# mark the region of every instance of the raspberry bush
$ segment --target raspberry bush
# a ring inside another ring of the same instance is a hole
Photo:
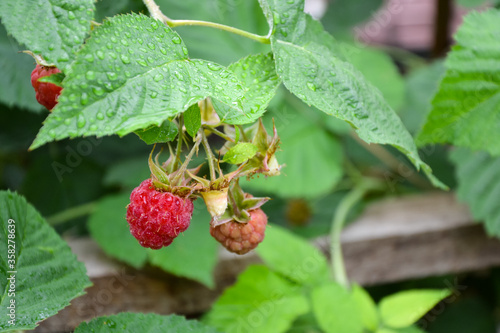
[[[173,316],[123,314],[95,319],[82,325],[74,332],[101,331],[104,323],[118,321],[133,328],[195,330],[202,332],[284,332],[305,326],[313,331],[356,333],[422,332],[414,323],[450,293],[442,290],[411,290],[384,297],[377,306],[366,291],[350,282],[343,266],[340,231],[360,202],[395,193],[453,186],[455,181],[449,171],[456,165],[459,198],[470,205],[474,216],[485,221],[489,234],[500,236],[496,201],[498,153],[498,76],[495,57],[500,47],[495,37],[500,30],[498,9],[470,14],[456,36],[457,45],[443,64],[424,65],[421,59],[391,49],[391,55],[411,74],[404,80],[387,53],[355,42],[335,40],[328,32],[345,38],[341,0],[332,3],[323,25],[304,11],[304,0],[206,1],[134,0],[115,2],[84,0],[62,0],[56,3],[44,0],[1,0],[0,55],[9,61],[0,64],[5,78],[0,79],[0,102],[11,107],[7,116],[2,114],[0,137],[8,143],[0,152],[7,162],[0,169],[8,175],[2,186],[18,190],[48,218],[46,222],[22,197],[7,190],[0,193],[2,223],[19,219],[18,236],[28,240],[13,252],[31,257],[0,270],[4,291],[9,271],[16,271],[23,284],[20,320],[0,324],[0,332],[34,328],[39,321],[57,312],[89,284],[82,267],[47,222],[61,232],[80,234],[88,231],[107,254],[137,269],[149,264],[213,288],[218,246],[241,256],[255,249],[265,265],[250,266],[214,305],[200,323]],[[330,261],[308,243],[275,224],[287,220],[293,231],[313,236],[331,233]],[[452,164],[444,160],[449,148],[440,146],[423,147],[435,143],[461,146],[450,155]],[[45,279],[48,295],[36,292],[37,278]],[[246,320],[255,314],[254,306],[264,319],[258,326]],[[368,9],[351,20],[349,26],[369,16]],[[313,258],[315,264],[307,271],[298,269]],[[2,298],[0,315],[10,315]],[[8,245],[8,224],[0,237]],[[28,118],[17,109],[34,111]],[[52,296],[59,285],[61,296]],[[422,160],[415,141],[425,155]],[[435,165],[439,179],[431,171]],[[82,218],[89,215],[87,226]]]

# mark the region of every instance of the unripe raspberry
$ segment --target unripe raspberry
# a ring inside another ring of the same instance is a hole
[[[234,220],[217,226],[216,227],[210,226],[210,234],[229,251],[238,254],[244,254],[255,248],[264,238],[264,234],[267,223],[267,216],[260,208],[249,211],[250,217],[250,221],[247,223],[239,223]]]
[[[38,79],[42,77],[48,76],[56,73],[60,73],[59,69],[55,67],[48,67],[37,64],[35,68],[31,74],[31,83],[35,90],[36,94],[36,98],[39,103],[44,106],[49,110],[52,110],[57,103],[57,99],[61,92],[62,88],[52,83],[46,82],[39,82]]]
[[[154,249],[158,249],[171,244],[175,237],[186,230],[189,226],[193,210],[193,204],[191,199],[180,197],[168,192],[163,192],[156,190],[152,183],[151,179],[147,179],[131,192],[130,203],[127,207],[127,212],[126,219],[130,226],[130,232],[139,242],[141,246]]]

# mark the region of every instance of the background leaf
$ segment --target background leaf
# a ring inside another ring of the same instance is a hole
[[[182,1],[162,0],[155,1],[164,13],[172,19],[194,19],[221,23],[261,35],[267,35],[268,29],[265,18],[257,0],[186,0]],[[188,26],[186,27],[179,27],[175,29],[183,39],[190,51],[191,57],[206,59],[225,65],[235,62],[249,54],[256,54],[270,51],[269,45],[258,43],[252,40],[224,31],[205,27]]]
[[[296,317],[307,312],[309,308],[307,300],[294,285],[272,272],[264,266],[250,266],[239,276],[236,284],[225,290],[222,296],[218,299],[204,319],[209,324],[227,333],[247,331],[258,333],[277,333],[284,332],[289,328]]]
[[[44,59],[50,63],[54,63],[64,73],[72,60],[76,51],[81,45],[90,30],[90,22],[93,18],[93,14],[95,9],[93,0],[61,0],[52,2],[48,0],[20,1],[14,0],[1,0],[0,5],[0,17],[8,32],[14,36],[18,42],[27,46],[29,50],[36,54],[43,55]],[[29,22],[26,24],[18,24],[21,22]]]
[[[409,74],[406,78],[406,93],[405,104],[400,113],[403,122],[410,132],[414,134],[421,130],[427,116],[431,110],[432,106],[431,102],[438,89],[441,80],[445,72],[444,62],[439,60],[427,66],[421,67],[409,73]]]
[[[329,283],[329,284],[318,286],[313,289],[311,296],[312,304],[314,313],[321,328],[327,333],[359,333],[363,332],[363,321],[360,320],[361,312],[358,303],[350,292],[340,285],[335,283]]]
[[[313,285],[322,283],[329,280],[329,268],[326,259],[320,251],[304,239],[295,235],[283,228],[273,224],[266,229],[265,239],[257,248],[257,252],[267,266],[278,273],[291,280],[301,284],[309,284]]]
[[[466,16],[463,23],[455,37],[457,43],[449,54],[445,63],[447,69],[446,74],[432,103],[433,107],[422,130],[417,139],[419,144],[438,143],[451,143],[458,146],[479,150],[485,150],[494,155],[500,155],[500,118],[498,110],[500,103],[500,67],[498,61],[500,54],[500,42],[495,36],[500,33],[500,10],[491,10],[481,13],[473,12]]]
[[[186,320],[183,316],[174,315],[164,316],[151,313],[146,314],[138,313],[131,313],[123,312],[116,315],[99,317],[92,319],[89,323],[84,322],[76,328],[75,333],[86,333],[90,332],[97,333],[117,332],[128,333],[134,333],[138,332],[145,333],[158,333],[162,332],[177,333],[191,332],[200,333],[218,333],[215,329],[207,326],[195,320]]]
[[[88,220],[88,227],[92,236],[101,247],[105,253],[126,263],[134,267],[139,268],[143,266],[147,259],[147,252],[130,233],[129,226],[125,219],[127,206],[130,202],[130,195],[127,193],[119,195],[106,197],[100,200],[96,208]]]
[[[379,308],[381,319],[384,325],[394,328],[403,328],[411,325],[433,308],[437,304],[452,293],[448,290],[437,290],[423,289],[421,290],[408,290],[387,296],[380,301]]]
[[[24,108],[37,113],[41,113],[44,109],[35,99],[35,92],[30,80],[32,70],[35,68],[36,64],[33,58],[26,54],[18,53],[22,50],[12,37],[7,36],[7,33],[2,25],[0,25],[0,70],[2,74],[0,77],[0,102],[10,106],[16,106]]]
[[[367,81],[380,90],[384,98],[393,110],[398,110],[403,106],[405,89],[405,83],[394,62],[388,54],[380,50],[366,46],[362,47],[346,43],[342,43],[342,52],[346,59],[360,71]]]
[[[0,301],[0,331],[35,329],[37,323],[55,314],[68,305],[71,300],[83,294],[83,289],[91,285],[87,276],[84,265],[78,261],[68,246],[46,222],[40,215],[33,206],[29,205],[23,197],[10,191],[0,191],[0,215],[2,227],[0,234],[0,242],[2,249],[0,256],[0,292],[3,296]],[[15,251],[16,263],[14,268],[7,261],[8,228],[9,218],[15,221]],[[16,318],[14,327],[7,322],[11,298],[16,302]],[[8,296],[9,287],[7,278],[11,276],[10,271],[15,271],[15,297]]]
[[[488,234],[493,236],[500,237],[500,208],[498,204],[500,196],[500,158],[492,156],[485,152],[473,152],[465,148],[460,148],[453,151],[449,156],[456,167],[456,174],[458,181],[457,195],[460,200],[467,203],[470,209],[472,214],[476,220],[485,224],[485,228]]]
[[[63,84],[64,88],[59,98],[59,102],[47,119],[32,145],[33,149],[47,142],[70,137],[94,135],[99,136],[114,134],[124,135],[133,131],[155,125],[159,125],[166,119],[186,110],[193,103],[206,97],[211,96],[229,105],[238,105],[238,100],[244,92],[241,83],[227,70],[216,64],[200,60],[189,60],[187,56],[188,51],[177,34],[154,19],[141,15],[114,16],[94,30],[90,38],[86,41]],[[123,37],[117,38],[116,34]]]
[[[421,161],[412,138],[398,117],[383,98],[380,92],[368,82],[351,64],[344,60],[338,45],[332,37],[322,29],[322,25],[303,12],[303,0],[293,0],[285,2],[276,0],[260,0],[268,21],[275,31],[271,39],[272,48],[276,61],[277,72],[288,89],[306,103],[314,106],[326,113],[349,122],[363,140],[369,143],[391,144],[405,154],[419,170],[420,166],[435,186],[447,188],[432,175],[430,167]]]

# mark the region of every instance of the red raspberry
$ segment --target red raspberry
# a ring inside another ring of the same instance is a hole
[[[191,199],[187,198],[182,198],[171,193],[157,191],[153,185],[151,179],[147,179],[131,192],[130,203],[127,207],[127,212],[126,219],[130,226],[130,232],[139,242],[141,246],[155,249],[159,249],[170,244],[180,233],[185,231],[189,226],[193,210],[193,204]]]
[[[52,83],[44,82],[39,82],[38,79],[42,77],[48,76],[55,73],[59,73],[61,71],[55,67],[48,67],[37,64],[35,68],[31,74],[31,83],[35,90],[36,94],[36,98],[39,103],[44,106],[49,110],[52,110],[57,103],[57,99],[61,92],[62,88]]]
[[[255,248],[264,238],[264,234],[267,223],[267,215],[259,208],[249,212],[250,214],[250,221],[247,223],[239,223],[234,220],[217,226],[216,227],[210,226],[210,234],[229,251],[238,254],[244,254]]]

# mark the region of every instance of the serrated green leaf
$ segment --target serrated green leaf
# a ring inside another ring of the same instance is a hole
[[[411,325],[433,308],[437,304],[442,300],[451,294],[450,290],[439,290],[424,289],[420,290],[407,290],[383,298],[379,304],[379,311],[381,319],[384,325],[393,328],[403,328]]]
[[[230,149],[224,154],[223,161],[232,164],[240,164],[255,156],[258,150],[258,147],[251,143],[246,142],[242,142],[237,144]]]
[[[140,313],[131,313],[123,312],[116,315],[98,317],[93,319],[89,323],[83,322],[76,328],[75,333],[86,333],[90,332],[95,333],[119,332],[124,333],[161,333],[165,332],[174,333],[183,333],[187,332],[204,333],[217,333],[218,331],[195,320],[186,320],[183,316],[173,315],[163,316],[158,314],[150,313],[146,314]]]
[[[45,109],[35,100],[35,92],[30,81],[30,75],[36,64],[32,57],[26,54],[18,53],[22,50],[12,37],[9,37],[3,26],[0,23],[0,71],[2,74],[0,77],[0,102],[9,106],[16,106],[27,109],[34,112],[39,113]]]
[[[278,0],[259,0],[270,25],[276,30],[270,41],[271,43],[276,63],[277,72],[289,90],[309,105],[313,105],[322,111],[348,122],[355,128],[360,138],[369,143],[391,144],[405,154],[419,170],[421,167],[435,186],[445,188],[447,187],[433,176],[430,167],[420,159],[412,137],[403,125],[401,121],[382,96],[379,90],[369,83],[353,65],[343,59],[342,53],[332,36],[325,32],[319,23],[303,12],[303,0],[282,1]]]
[[[266,233],[264,241],[260,244],[256,251],[268,267],[291,280],[301,284],[308,284],[315,285],[329,280],[329,268],[325,257],[320,251],[305,240],[276,225],[273,225],[266,229]]]
[[[93,18],[93,14],[95,9],[93,0],[61,0],[55,1],[43,0],[20,1],[16,0],[1,0],[0,5],[0,17],[8,32],[14,36],[18,42],[27,46],[29,50],[36,54],[42,55],[46,61],[54,64],[65,73],[74,57],[74,53],[79,49],[90,29],[90,22]]]
[[[431,143],[451,143],[458,146],[487,151],[494,155],[500,155],[500,114],[498,110],[500,103],[500,41],[496,37],[500,32],[500,10],[491,10],[481,13],[473,12],[466,16],[463,23],[455,37],[457,43],[449,54],[445,64],[447,70],[432,104],[433,108],[417,140],[420,145]]]
[[[147,259],[147,252],[130,233],[129,226],[125,219],[126,206],[130,203],[130,194],[129,193],[119,195],[106,197],[100,200],[96,208],[88,220],[88,227],[91,234],[94,239],[109,256],[116,258],[134,267],[139,268],[143,266]]]
[[[363,326],[371,331],[375,331],[379,325],[379,321],[377,309],[376,305],[371,297],[367,291],[361,287],[357,285],[353,285],[351,291],[352,297],[356,303],[359,310],[360,315]]]
[[[326,194],[331,191],[342,177],[343,173],[342,163],[343,159],[342,147],[336,138],[330,135],[324,130],[307,118],[290,108],[292,110],[287,110],[287,122],[281,123],[279,116],[275,121],[281,139],[280,149],[276,154],[278,163],[285,165],[279,176],[254,178],[249,181],[245,181],[242,185],[252,189],[268,192],[286,198],[311,198]],[[275,116],[275,112],[268,115]]]
[[[200,200],[196,200],[190,227],[176,238],[172,244],[159,250],[152,250],[141,247],[136,239],[130,234],[129,227],[125,218],[126,212],[126,206],[129,202],[129,194],[103,199],[96,210],[91,216],[89,222],[89,228],[93,237],[107,254],[136,267],[142,266],[146,256],[150,263],[161,268],[166,271],[178,276],[186,277],[200,282],[211,288],[214,286],[213,271],[217,261],[217,243],[208,233],[210,218],[205,208]]]
[[[485,152],[473,152],[465,148],[461,148],[453,151],[449,156],[456,167],[456,176],[458,180],[457,196],[462,201],[467,203],[475,220],[485,223],[485,228],[488,234],[500,237],[500,211],[498,203],[500,196],[500,157],[493,157],[489,154]]]
[[[211,218],[201,200],[194,201],[194,211],[190,226],[187,231],[178,236],[172,244],[167,247],[160,250],[148,250],[149,254],[149,259],[152,264],[176,275],[189,278],[198,281],[212,289],[215,285],[213,271],[217,262],[217,253],[218,243],[209,235],[209,223]]]
[[[434,96],[437,91],[440,82],[445,72],[444,61],[438,60],[428,66],[421,67],[410,73],[406,78],[406,102],[400,113],[403,122],[408,129],[413,135],[420,131],[426,118],[432,107],[431,103]]]
[[[34,329],[39,322],[55,314],[68,305],[72,299],[84,294],[84,288],[91,285],[86,273],[84,265],[78,261],[68,246],[38,213],[34,207],[27,203],[23,197],[9,191],[0,191],[0,215],[2,227],[0,234],[0,242],[2,249],[0,253],[0,292],[2,296],[0,300],[0,331],[23,330]],[[11,300],[15,301],[15,316],[14,325],[10,325],[9,320],[14,319],[9,316],[10,312]],[[14,258],[8,257],[8,249],[15,249]],[[11,235],[10,230],[15,230],[15,239]],[[12,275],[15,280],[8,280]],[[15,281],[12,289],[11,281]],[[16,262],[7,261],[12,259]]]
[[[38,79],[39,82],[43,82],[52,83],[60,87],[62,87],[62,82],[65,77],[65,76],[62,72],[60,73],[55,73],[48,76],[45,76]]]
[[[404,102],[405,83],[392,59],[386,53],[375,48],[366,47],[362,48],[347,43],[343,43],[341,48],[346,59],[356,67],[368,81],[379,90],[392,109],[399,110],[402,106]]]
[[[357,301],[349,291],[340,285],[332,282],[328,284],[315,287],[312,292],[311,297],[314,314],[321,328],[327,333],[359,333],[363,332],[363,321],[360,319],[361,315],[361,311]]]
[[[228,105],[238,106],[243,93],[242,85],[233,74],[220,65],[202,60],[190,60],[187,55],[187,50],[179,36],[168,27],[153,19],[142,15],[133,14],[113,17],[94,30],[92,34],[78,54],[63,84],[64,88],[58,100],[58,104],[46,120],[30,149],[36,148],[48,142],[70,137],[93,135],[100,136],[113,134],[124,135],[136,130],[146,128],[152,125],[160,125],[163,121],[184,111],[195,102],[210,96]]]
[[[306,298],[302,295],[300,289],[263,266],[250,266],[239,276],[236,284],[225,290],[223,294],[215,303],[205,319],[208,324],[228,333],[234,332],[277,333],[285,332],[291,325],[295,318],[305,313],[310,309]]]
[[[140,130],[136,130],[135,132],[143,141],[149,145],[157,143],[163,143],[173,141],[177,137],[178,133],[178,127],[170,121],[166,120],[159,126],[154,125],[148,128]]]
[[[183,115],[184,117],[184,124],[186,128],[187,133],[192,137],[195,138],[196,135],[201,126],[201,111],[197,103],[195,103],[186,110]]]
[[[269,103],[276,93],[276,91],[281,82],[276,73],[272,53],[264,54],[250,55],[232,64],[228,67],[244,85],[246,89],[242,102],[244,114],[241,110],[228,106],[215,100],[212,101],[215,109],[222,121],[229,124],[245,124],[254,122],[263,115]]]

